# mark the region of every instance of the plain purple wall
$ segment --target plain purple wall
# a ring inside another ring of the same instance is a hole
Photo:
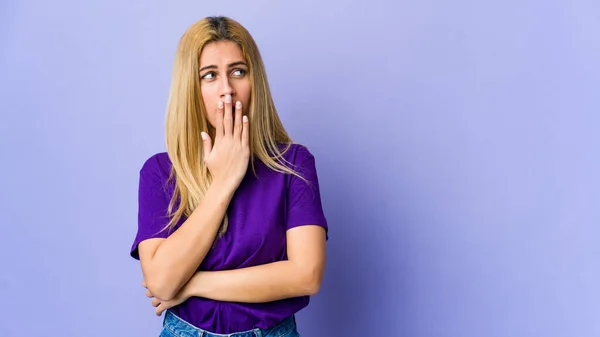
[[[250,30],[262,51],[276,103],[286,127],[297,142],[307,144],[317,158],[324,204],[331,228],[327,272],[322,291],[298,317],[302,336],[409,336],[413,337],[600,336],[600,4],[596,1],[362,1],[351,4],[346,1],[28,1],[0,3],[0,129],[1,133],[0,336],[156,336],[161,325],[143,291],[139,264],[127,255],[136,230],[138,169],[147,157],[164,149],[164,116],[174,53],[179,37],[190,24],[206,15],[225,14],[238,20]]]

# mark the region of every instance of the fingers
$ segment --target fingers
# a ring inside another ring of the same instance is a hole
[[[155,311],[157,316],[160,316],[165,309],[162,302],[161,302],[155,298],[155,299],[152,300],[152,306],[156,308]]]
[[[243,147],[247,147],[249,143],[249,132],[248,117],[244,115],[242,119],[242,134],[241,138],[242,144]]]
[[[242,128],[242,102],[238,101],[235,106],[235,111],[234,128],[233,133],[234,139],[239,139],[241,138]]]
[[[146,290],[146,296],[150,298],[152,298],[151,305],[157,309],[155,311],[157,316],[161,316],[163,312],[167,309],[164,304],[160,299],[153,297],[153,296],[147,288]],[[145,280],[142,281],[142,285],[145,289],[147,285],[145,281]]]
[[[233,133],[233,119],[232,104],[232,100],[231,95],[226,95],[225,98],[225,104],[223,122],[224,135],[227,136],[231,136]]]
[[[160,305],[156,307],[156,315],[159,316],[161,315],[164,310],[166,310],[166,308],[165,308],[161,305]]]
[[[151,302],[151,303],[153,307],[157,307],[161,302],[159,299],[155,298],[153,298]]]
[[[218,105],[216,117],[216,123],[215,127],[216,131],[215,138],[218,139],[222,138],[224,133],[223,125],[224,115],[224,106],[222,101],[218,101]]]
[[[205,132],[201,132],[201,135],[203,143],[203,158],[205,162],[208,158],[212,149],[212,143],[209,135]]]

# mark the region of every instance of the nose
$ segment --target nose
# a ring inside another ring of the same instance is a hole
[[[230,81],[227,77],[222,77],[221,84],[221,97],[223,100],[226,95],[231,95],[233,100],[235,96],[235,91]]]

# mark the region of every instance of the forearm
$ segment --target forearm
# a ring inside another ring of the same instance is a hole
[[[235,190],[224,183],[216,183],[211,186],[202,200],[193,212],[179,228],[159,245],[146,267],[144,271],[144,276],[150,288],[165,299],[172,297],[186,284],[203,260],[214,241],[217,232]]]
[[[201,271],[196,273],[185,287],[186,295],[201,297],[222,301],[253,303],[260,303],[307,295],[314,295],[318,290],[321,280],[319,271],[297,265],[290,261],[281,261],[263,265],[233,270],[210,272]]]

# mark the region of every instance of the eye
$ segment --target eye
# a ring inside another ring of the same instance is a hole
[[[213,79],[215,75],[214,72],[209,72],[207,73],[200,78],[204,79]]]
[[[242,77],[246,74],[246,71],[243,69],[235,69],[233,72],[234,77],[235,76]]]

